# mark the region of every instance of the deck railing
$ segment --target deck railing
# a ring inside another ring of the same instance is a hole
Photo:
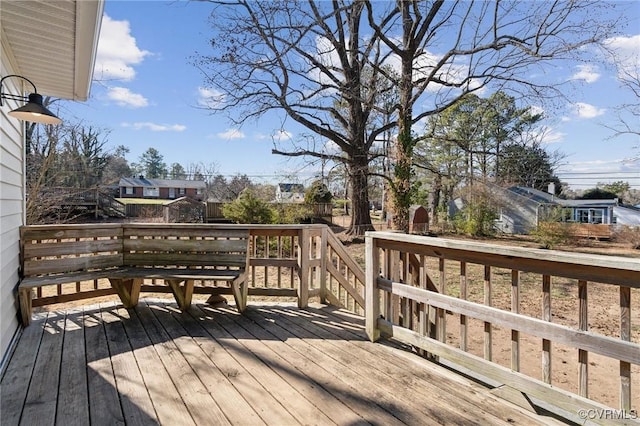
[[[503,246],[384,232],[369,232],[366,238],[366,320],[368,336],[375,341],[382,335],[389,336],[411,345],[418,351],[443,363],[462,370],[494,386],[517,390],[539,405],[577,422],[585,422],[580,406],[602,411],[615,404],[605,404],[589,399],[589,385],[599,386],[590,379],[590,368],[597,363],[610,367],[603,375],[618,376],[619,386],[618,413],[621,417],[636,418],[640,404],[637,393],[632,395],[632,370],[637,384],[640,360],[640,321],[636,310],[632,316],[631,295],[640,296],[640,260],[625,258]],[[561,374],[577,374],[577,389],[567,389],[564,383],[551,381],[556,368]],[[606,286],[605,294],[611,296],[611,302],[589,303],[588,294],[596,286]],[[617,333],[608,333],[599,328],[609,328],[617,323]],[[552,308],[556,303],[564,308],[555,315]],[[532,346],[536,356],[530,356]]]
[[[362,268],[350,257],[345,248],[326,225],[246,225],[250,232],[250,245],[248,279],[250,296],[296,298],[299,306],[307,306],[309,298],[318,297],[324,302],[346,307],[363,315],[364,309],[364,273]],[[40,287],[33,294],[33,307],[69,302],[117,294],[107,279]],[[38,235],[48,236],[60,243],[83,246],[93,241],[120,237],[123,228],[140,224],[122,224],[38,225]],[[170,288],[153,280],[146,280],[142,287],[142,292],[159,293],[170,292]],[[205,290],[209,294],[231,294],[231,288],[223,286],[218,288]],[[66,234],[76,236],[68,241],[55,238],[58,230],[65,230]],[[202,281],[193,291],[197,294],[205,286],[217,284]],[[194,229],[220,226],[213,224],[190,224]],[[168,231],[172,225],[154,223],[155,231],[166,226]],[[162,238],[156,231],[153,238]],[[96,232],[103,227],[105,232]]]

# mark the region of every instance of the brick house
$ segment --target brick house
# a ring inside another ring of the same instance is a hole
[[[134,198],[165,199],[170,200],[182,197],[187,197],[202,201],[206,190],[206,182],[197,180],[181,180],[159,179],[148,179],[140,176],[131,178],[121,178],[119,184],[119,194],[120,198]]]

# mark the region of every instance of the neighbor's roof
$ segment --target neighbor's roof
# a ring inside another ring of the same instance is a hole
[[[523,187],[509,187],[508,191],[525,197],[529,200],[541,204],[556,204],[565,207],[575,207],[579,208],[596,207],[604,207],[615,206],[619,204],[619,199],[600,199],[568,200],[559,198],[553,195],[533,188]]]
[[[120,187],[140,187],[185,188],[206,188],[206,184],[204,181],[194,180],[181,180],[159,179],[135,178],[121,178],[119,184]]]
[[[15,73],[29,79],[37,86],[38,94],[79,101],[88,100],[105,0],[13,0],[9,1],[1,0],[0,5],[0,26],[2,33],[2,48],[12,50]],[[26,90],[32,89],[27,85]]]
[[[640,226],[640,209],[635,207],[617,206],[613,208],[614,214],[617,218],[617,223],[626,225],[635,226]]]
[[[299,193],[303,193],[304,191],[304,185],[300,184],[290,183],[279,183],[278,186],[281,192]]]

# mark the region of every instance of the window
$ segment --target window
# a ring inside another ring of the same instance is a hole
[[[125,194],[128,195],[133,195],[134,193],[134,188],[132,187],[125,187]]]
[[[180,195],[184,195],[185,193],[185,188],[183,187],[181,188],[179,188],[179,193]]]
[[[589,210],[585,209],[579,209],[578,208],[577,213],[576,221],[580,223],[589,223]]]
[[[169,188],[169,198],[174,198],[176,197],[176,193],[175,188]]]
[[[202,188],[197,188],[196,190],[196,194],[198,195],[202,195]]]
[[[600,224],[604,223],[605,211],[604,209],[578,209],[576,218],[577,222],[582,223],[587,223]]]
[[[146,197],[159,197],[159,189],[156,187],[144,187],[143,190],[143,196]]]

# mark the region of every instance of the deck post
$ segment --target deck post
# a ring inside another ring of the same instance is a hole
[[[380,315],[380,295],[377,286],[377,279],[380,273],[379,260],[379,253],[375,239],[368,232],[365,238],[365,263],[366,267],[365,302],[365,312],[366,332],[370,340],[375,343],[380,337],[380,331],[377,322]]]
[[[299,263],[300,270],[299,277],[298,300],[298,308],[305,308],[308,306],[308,302],[310,274],[309,259],[310,261],[310,233],[308,227],[303,227],[299,234],[299,246],[300,250],[299,254],[300,258]]]

